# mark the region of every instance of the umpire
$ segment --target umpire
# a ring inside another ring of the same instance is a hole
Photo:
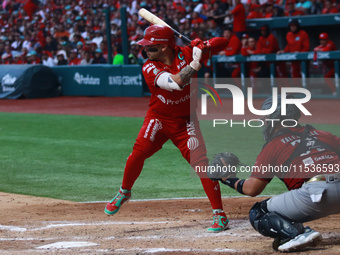
[[[308,227],[304,227],[303,223],[321,218],[333,214],[340,213],[340,139],[328,132],[316,129],[309,125],[304,126],[298,125],[293,128],[282,127],[279,121],[275,121],[276,125],[269,121],[263,128],[263,133],[266,143],[258,156],[250,177],[245,180],[232,175],[222,177],[210,176],[213,180],[219,180],[242,194],[253,196],[259,195],[275,175],[284,182],[289,191],[258,203],[254,204],[249,213],[249,219],[253,228],[263,235],[274,238],[273,249],[284,252],[298,251],[317,244],[322,238],[321,234]],[[265,118],[268,119],[290,119],[296,123],[301,116],[300,111],[295,105],[287,105],[287,116],[281,116],[281,99],[279,99],[276,111]],[[273,103],[271,97],[265,100],[262,105],[263,110],[270,109]],[[227,158],[221,158],[223,165],[230,165]],[[267,171],[275,167],[280,167],[281,171]]]

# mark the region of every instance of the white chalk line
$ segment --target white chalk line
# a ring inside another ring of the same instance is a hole
[[[54,249],[65,249],[74,248],[85,247],[94,246],[98,246],[99,244],[91,242],[69,242],[66,241],[62,242],[58,242],[41,246],[40,246],[35,249],[49,249],[47,250]]]
[[[233,249],[224,248],[226,249],[185,249],[167,248],[133,248],[131,249],[116,249],[113,251],[118,252],[120,251],[125,252],[130,252],[137,251],[145,253],[152,253],[171,252],[198,252],[196,253],[203,252],[213,252],[211,253],[218,252],[226,252],[233,253],[237,251]]]
[[[69,223],[51,224],[43,227],[30,229],[14,226],[10,226],[0,225],[0,230],[7,230],[15,232],[36,231],[44,230],[54,228],[66,227],[79,226],[92,226],[113,225],[141,225],[146,224],[150,225],[155,224],[170,224],[175,222],[167,221],[151,222],[147,221],[139,222],[126,221],[122,221],[116,222],[109,221],[107,222],[87,223],[85,223],[73,222]]]
[[[132,199],[128,201],[131,202],[140,202],[163,201],[182,200],[192,200],[205,199],[209,199],[206,197],[184,197],[182,198],[166,198],[148,199]],[[86,204],[97,203],[107,203],[109,200],[105,201],[95,201],[77,202],[80,203]],[[223,199],[234,198],[244,198],[247,196],[225,196],[221,198]],[[257,197],[261,198],[262,197],[270,197],[274,195],[258,195]]]
[[[16,238],[0,238],[0,241],[40,241],[44,240],[42,241],[50,240],[54,240],[57,238],[20,238],[14,237]]]
[[[27,231],[27,228],[18,227],[16,226],[12,226],[0,225],[0,230],[6,230],[19,232],[23,232]]]

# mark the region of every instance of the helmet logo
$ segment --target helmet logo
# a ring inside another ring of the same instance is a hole
[[[150,41],[154,41],[156,39],[152,38],[151,37]]]

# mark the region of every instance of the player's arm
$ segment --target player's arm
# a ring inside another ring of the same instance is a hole
[[[248,195],[249,196],[254,197],[260,194],[264,189],[268,183],[268,182],[262,179],[259,179],[251,177],[245,180],[244,181],[242,187],[242,194]],[[241,180],[239,180],[235,183],[234,188],[234,189],[238,190],[237,188]]]
[[[170,75],[170,79],[180,86],[181,87],[190,82],[190,80],[196,73],[201,67],[201,65],[198,61],[196,64],[196,67],[192,67],[191,65],[188,65],[182,69],[179,73]]]
[[[176,74],[171,75],[170,78],[175,82],[181,87],[190,82],[190,80],[202,66],[200,62],[204,62],[203,55],[203,54],[209,50],[210,50],[210,45],[209,45],[198,38],[195,38],[191,43],[192,48],[193,46],[192,53],[192,61],[187,66],[182,69]]]

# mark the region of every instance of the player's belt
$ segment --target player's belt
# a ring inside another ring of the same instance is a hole
[[[309,183],[319,181],[326,181],[328,183],[339,182],[340,180],[340,174],[338,173],[339,174],[329,175],[330,174],[324,175],[317,175],[309,179],[306,183]]]
[[[326,177],[323,175],[318,175],[316,176],[315,176],[309,179],[306,183],[309,183],[319,181],[326,181]]]

